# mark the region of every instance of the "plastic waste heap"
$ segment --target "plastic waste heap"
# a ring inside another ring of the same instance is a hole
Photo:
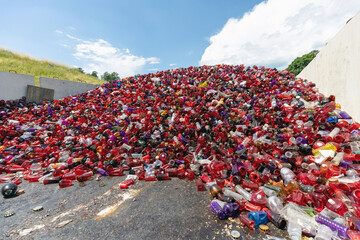
[[[28,103],[23,99],[19,101],[0,101],[0,181],[4,197],[12,197],[21,181],[38,182],[42,184],[58,184],[60,188],[71,187],[74,181],[83,182],[95,177],[120,176],[130,170],[127,178],[118,187],[129,188],[139,180],[150,181],[161,181],[174,178],[194,180],[194,190],[208,190],[214,198],[209,205],[219,219],[237,218],[248,228],[253,229],[272,224],[280,229],[286,229],[292,239],[300,239],[303,234],[321,239],[329,239],[337,237],[344,239],[360,239],[360,164],[360,125],[347,114],[335,100],[335,96],[325,96],[319,92],[314,83],[301,79],[296,79],[288,72],[269,68],[222,65],[181,68],[125,78],[116,82],[106,83],[94,90],[41,104]]]

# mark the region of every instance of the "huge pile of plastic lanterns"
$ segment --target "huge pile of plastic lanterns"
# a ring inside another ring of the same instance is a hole
[[[128,177],[119,186],[125,188],[139,180],[151,181],[166,180],[173,177],[195,179],[198,191],[208,189],[214,198],[209,206],[219,219],[237,218],[250,229],[263,227],[269,221],[280,229],[286,229],[292,239],[301,239],[302,234],[323,239],[340,238],[360,239],[360,180],[359,176],[360,146],[359,123],[355,122],[335,101],[335,96],[323,96],[312,82],[295,78],[290,72],[267,68],[221,65],[174,69],[126,78],[116,82],[106,83],[94,90],[62,99],[37,105],[23,100],[16,102],[0,101],[0,171],[4,197],[12,197],[21,181],[37,182],[44,184],[58,184],[60,188],[71,186],[74,181],[83,182],[95,177],[108,176],[120,176],[129,170]]]

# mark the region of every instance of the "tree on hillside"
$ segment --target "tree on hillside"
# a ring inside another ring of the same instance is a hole
[[[92,73],[90,75],[94,77],[98,78],[98,72],[96,71],[92,71]]]
[[[104,72],[104,73],[101,77],[102,80],[107,81],[110,79],[110,73],[106,72]]]
[[[102,80],[106,81],[111,82],[115,81],[120,80],[120,77],[118,73],[116,72],[112,72],[111,74],[107,72],[105,72],[101,77]]]
[[[80,67],[76,69],[81,73],[85,73],[84,70]]]
[[[290,72],[296,76],[314,59],[319,52],[318,50],[313,50],[311,52],[300,57],[298,57],[285,69]]]

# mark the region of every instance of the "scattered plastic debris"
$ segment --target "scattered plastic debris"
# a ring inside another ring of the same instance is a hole
[[[57,226],[57,228],[60,228],[68,224],[74,220],[69,219],[71,220],[67,220],[60,222]]]
[[[13,211],[9,211],[11,210],[7,211],[2,215],[5,217],[10,217],[14,215],[16,213]]]
[[[1,190],[2,194],[4,197],[5,198],[10,198],[16,196],[17,189],[17,185],[15,183],[11,182],[12,183],[8,183],[3,186]]]
[[[19,231],[19,235],[21,236],[25,236],[36,230],[43,228],[45,225],[35,225],[34,227],[25,229]]]
[[[43,206],[37,206],[32,209],[32,210],[36,212],[41,211],[43,210]]]
[[[18,190],[16,191],[16,195],[20,195],[25,193],[25,190],[23,189]]]
[[[239,231],[234,230],[232,231],[231,232],[231,237],[233,237],[235,239],[240,239],[241,235]]]

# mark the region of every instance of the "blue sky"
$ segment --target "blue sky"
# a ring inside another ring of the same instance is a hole
[[[315,49],[319,49],[343,27],[346,21],[360,10],[360,1],[352,0],[344,7],[335,0],[319,0],[314,2],[309,0],[270,0],[266,1],[246,0],[229,0],[223,1],[207,0],[169,0],[95,1],[85,0],[40,1],[32,0],[6,1],[0,0],[3,11],[0,17],[0,47],[42,59],[46,59],[72,66],[82,67],[88,72],[95,70],[101,73],[105,71],[117,71],[123,77],[139,73],[144,73],[178,67],[185,67],[206,64],[210,65],[220,63],[254,65],[284,68],[296,57]]]

